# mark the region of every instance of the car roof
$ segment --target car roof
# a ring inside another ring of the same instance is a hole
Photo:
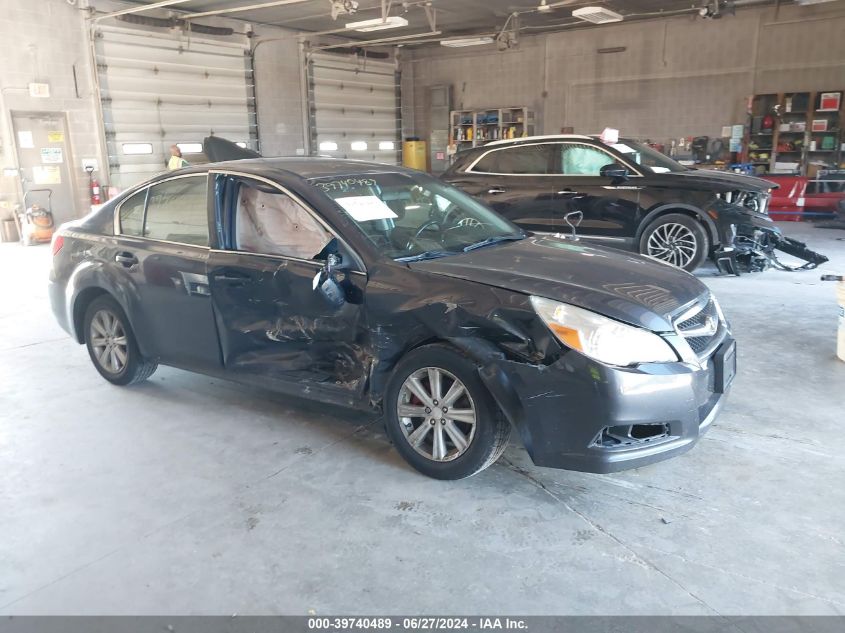
[[[184,168],[182,173],[201,172],[217,169],[243,172],[266,177],[281,175],[293,175],[308,179],[313,178],[337,176],[352,174],[375,174],[391,172],[396,173],[417,174],[421,173],[401,166],[357,160],[322,157],[296,157],[254,158],[210,163]],[[171,175],[177,172],[166,172]]]

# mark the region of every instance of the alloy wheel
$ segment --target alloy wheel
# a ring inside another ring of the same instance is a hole
[[[686,266],[695,258],[699,246],[696,237],[690,229],[682,224],[669,222],[656,227],[649,237],[647,244],[647,255],[662,260],[681,268]]]
[[[397,412],[404,437],[414,450],[428,459],[438,462],[452,461],[465,453],[471,444],[475,435],[477,418],[475,404],[465,385],[451,373],[438,367],[425,367],[413,372],[405,381],[399,391],[397,406]]]
[[[90,326],[90,340],[94,355],[99,365],[106,371],[112,374],[119,374],[124,370],[128,361],[128,345],[126,333],[118,317],[109,310],[101,309],[94,314]]]

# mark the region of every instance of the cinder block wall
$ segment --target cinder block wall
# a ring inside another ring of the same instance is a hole
[[[16,161],[10,111],[35,112],[66,112],[68,121],[68,144],[74,163],[70,165],[73,176],[76,208],[81,211],[88,208],[88,177],[79,164],[82,157],[96,157],[101,167],[104,163],[100,142],[96,100],[88,49],[85,23],[81,10],[64,2],[49,2],[42,0],[3,0],[0,16],[0,123],[0,169],[15,167]],[[0,216],[4,216],[19,201],[19,178],[0,174],[0,207]],[[31,98],[27,88],[30,82],[42,82],[50,84],[50,98]],[[74,85],[74,67],[77,71]]]
[[[664,142],[673,137],[696,135],[719,136],[722,126],[745,122],[747,96],[757,93],[806,90],[845,89],[845,1],[809,7],[783,5],[777,13],[774,7],[744,10],[716,21],[685,17],[635,22],[545,35],[523,35],[518,49],[498,53],[493,46],[451,50],[440,47],[407,49],[402,53],[404,134],[426,138],[430,129],[426,86],[452,84],[454,109],[528,105],[538,113],[538,133],[558,133],[563,126],[573,126],[576,133],[593,133],[607,127],[618,127],[624,134]],[[599,48],[626,47],[623,53],[598,53]]]
[[[62,0],[3,0],[0,15],[0,169],[16,167],[11,111],[36,112],[66,112],[68,121],[68,138],[74,184],[76,217],[82,217],[89,209],[88,177],[81,166],[81,158],[97,158],[100,168],[98,175],[102,184],[108,184],[107,161],[102,141],[102,130],[89,48],[88,28],[81,2],[73,6]],[[304,144],[300,74],[301,65],[297,41],[291,38],[292,31],[271,27],[256,27],[256,41],[271,40],[258,46],[254,62],[257,110],[261,147],[266,155],[295,154]],[[5,175],[0,171],[0,217],[5,217],[20,200],[20,185],[17,177]],[[50,83],[51,98],[31,98],[28,92],[29,82]],[[126,3],[98,0],[94,4],[99,11],[110,11],[125,7]],[[229,20],[208,18],[202,22],[232,27]],[[243,21],[233,25],[242,30]],[[76,69],[76,86],[72,76]]]

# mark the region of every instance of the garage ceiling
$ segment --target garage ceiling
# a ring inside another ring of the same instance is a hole
[[[436,27],[444,36],[496,31],[502,27],[509,14],[519,11],[522,29],[528,32],[589,25],[581,20],[571,17],[572,10],[584,6],[602,6],[622,14],[628,20],[691,12],[713,0],[566,0],[546,0],[553,9],[543,12],[535,11],[541,0],[430,0],[429,4],[436,10]],[[354,16],[342,15],[333,21],[331,14],[331,0],[288,0],[291,4],[259,8],[227,13],[221,17],[235,18],[258,24],[281,26],[307,32],[323,32],[343,28],[347,22],[376,18],[381,16],[381,0],[358,0],[358,9]],[[410,24],[406,27],[364,34],[347,32],[348,37],[363,40],[425,33],[430,30],[422,0],[393,0],[390,14],[404,16]],[[199,13],[265,4],[273,0],[183,0],[171,8],[181,13]],[[735,4],[767,4],[766,0],[737,0]],[[155,4],[154,0],[143,0],[136,4]]]

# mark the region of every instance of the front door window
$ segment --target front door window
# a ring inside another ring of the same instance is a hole
[[[260,254],[284,256],[308,260],[322,258],[322,252],[332,239],[331,235],[302,205],[286,194],[244,184],[240,187],[235,216],[235,245],[237,250]]]
[[[617,162],[608,153],[587,144],[564,143],[560,146],[560,173],[569,176],[583,176],[598,177],[602,167]]]

